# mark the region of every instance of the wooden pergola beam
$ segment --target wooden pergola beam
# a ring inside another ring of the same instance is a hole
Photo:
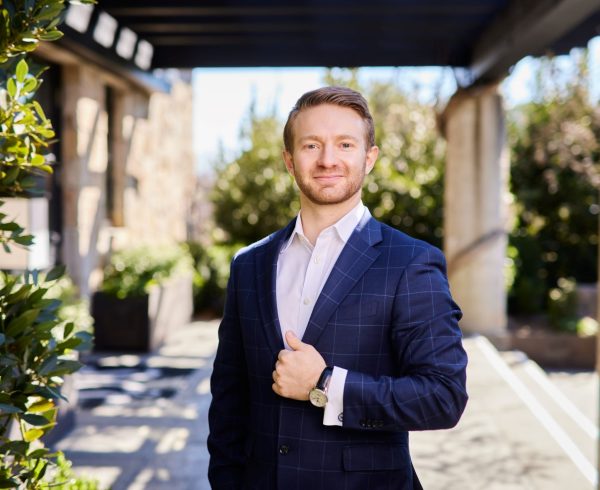
[[[560,39],[588,17],[600,12],[600,2],[596,0],[513,0],[510,6],[489,27],[475,44],[469,69],[472,84],[500,79],[508,73],[509,68],[525,56],[532,55],[541,55]]]

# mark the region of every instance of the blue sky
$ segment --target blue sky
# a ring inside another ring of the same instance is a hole
[[[323,85],[324,68],[223,68],[217,69],[197,69],[193,71],[194,103],[194,147],[200,172],[206,171],[216,159],[221,144],[229,158],[235,156],[241,147],[239,134],[253,100],[258,114],[268,113],[274,109],[281,118],[285,117],[299,96],[304,92]],[[449,97],[456,88],[452,72],[447,68],[430,67],[420,68],[381,68],[362,68],[359,72],[360,80],[367,82],[371,79],[393,80],[408,89],[415,89],[424,101],[431,100],[437,85],[441,82],[442,97]],[[525,101],[530,97],[532,82],[532,68],[537,60],[526,58],[517,64],[501,86],[508,107]],[[591,77],[591,92],[595,101],[600,101],[600,36],[590,41]]]

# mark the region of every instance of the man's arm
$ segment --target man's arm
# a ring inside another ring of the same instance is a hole
[[[212,401],[209,410],[209,434],[207,443],[210,456],[208,475],[213,490],[241,489],[245,459],[244,447],[246,442],[249,405],[249,395],[248,378],[236,300],[236,280],[234,276],[234,263],[232,262],[230,278],[228,284],[224,315],[219,328],[219,342],[211,380]]]
[[[445,261],[441,251],[431,246],[415,257],[407,266],[395,296],[391,339],[401,374],[397,377],[383,376],[377,377],[353,371],[348,371],[344,391],[343,427],[367,430],[418,430],[450,428],[456,425],[465,407],[468,397],[466,391],[466,371],[467,357],[462,346],[458,322],[462,314],[451,298],[445,272]]]
[[[336,425],[333,420],[337,415],[340,426],[365,430],[401,431],[449,428],[457,424],[467,402],[466,383],[467,356],[461,344],[462,336],[457,323],[462,314],[451,298],[445,272],[445,261],[441,252],[433,247],[428,247],[408,264],[396,291],[391,334],[392,349],[401,372],[396,376],[374,376],[354,371],[341,370],[346,379],[343,389],[343,403],[326,408],[325,425]],[[315,384],[326,362],[313,346],[302,342],[288,331],[285,338],[293,351],[281,351],[273,376],[273,390],[281,396],[298,400],[307,400],[309,391]]]

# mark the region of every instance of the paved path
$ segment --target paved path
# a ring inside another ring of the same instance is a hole
[[[208,406],[210,402],[209,380],[216,343],[217,322],[194,322],[172,338],[170,342],[156,354],[142,357],[134,356],[102,356],[103,365],[136,366],[142,364],[151,368],[171,367],[194,370],[172,398],[126,400],[126,404],[119,404],[119,395],[113,396],[104,404],[92,409],[78,412],[76,428],[57,444],[57,449],[63,450],[72,461],[77,472],[98,478],[103,489],[109,487],[113,490],[202,490],[210,488],[206,478],[208,455],[206,447]],[[88,383],[91,373],[83,373],[81,381]]]
[[[106,396],[102,404],[78,412],[76,428],[56,445],[74,462],[75,470],[98,478],[102,487],[114,490],[209,490],[206,474],[208,458],[206,447],[209,379],[216,343],[217,322],[196,322],[187,326],[156,354],[145,356],[96,356],[90,360],[105,367],[120,366],[117,370],[96,371],[88,370],[78,377],[84,405],[90,405],[90,394]],[[411,433],[411,451],[418,472],[426,490],[460,490],[593,490],[589,471],[596,455],[589,450],[596,445],[588,441],[585,451],[581,449],[582,460],[574,459],[568,444],[557,440],[550,423],[540,415],[529,391],[518,390],[526,384],[520,373],[502,359],[484,338],[465,339],[470,361],[468,375],[470,402],[458,427],[450,431]],[[559,385],[567,389],[569,398],[588,404],[592,396],[589,391],[597,386],[597,379],[591,373],[580,373],[576,383],[569,383],[569,373],[558,373]],[[125,393],[108,390],[89,390],[90,385],[106,383],[106,376],[119,379]],[[584,440],[584,435],[567,433],[567,440]],[[561,415],[553,412],[548,416],[561,427]],[[168,373],[166,380],[155,373]],[[587,406],[583,412],[589,417],[590,410]],[[188,376],[177,376],[178,369]]]

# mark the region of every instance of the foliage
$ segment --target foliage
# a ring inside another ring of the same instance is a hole
[[[282,158],[282,125],[273,114],[261,118],[251,112],[249,126],[243,135],[249,140],[249,147],[233,162],[225,163],[219,168],[215,187],[210,197],[214,204],[214,218],[219,230],[216,238],[218,242],[230,241],[248,244],[258,240],[287,224],[300,211],[292,177],[287,173]]]
[[[45,158],[49,143],[55,135],[51,123],[46,117],[42,108],[33,97],[41,82],[42,70],[32,71],[22,55],[33,51],[41,41],[52,41],[60,38],[62,34],[57,27],[60,21],[60,16],[65,4],[64,0],[47,0],[43,1],[23,0],[3,1],[0,5],[0,79],[2,85],[0,92],[0,196],[25,196],[35,194],[38,181],[35,177],[52,171]],[[10,244],[28,245],[32,244],[32,236],[23,234],[24,230],[14,221],[7,219],[6,214],[0,213],[0,240],[6,252],[10,252]]]
[[[419,103],[415,97],[405,93],[394,83],[377,83],[365,88],[359,86],[356,70],[338,73],[330,72],[325,79],[328,84],[341,84],[361,90],[369,101],[375,123],[376,139],[380,147],[380,158],[365,183],[363,200],[377,219],[437,245],[441,245],[442,223],[444,146],[436,131],[435,114],[432,107]],[[211,197],[215,211],[215,221],[219,228],[215,237],[217,242],[230,241],[248,244],[266,236],[284,225],[297,214],[299,207],[295,187],[282,162],[282,125],[273,114],[261,117],[252,113],[245,131],[249,145],[235,161],[221,163],[217,171],[217,181]]]
[[[583,337],[588,337],[598,335],[600,330],[598,321],[593,318],[588,316],[584,316],[584,317],[577,319],[576,328],[576,332],[578,336]]]
[[[56,466],[49,477],[45,479],[45,484],[41,486],[41,490],[98,490],[99,486],[97,481],[95,480],[83,477],[79,477],[73,472],[71,463],[67,460],[62,453],[57,453]]]
[[[4,63],[10,59],[35,50],[40,41],[53,41],[61,38],[62,34],[57,27],[60,22],[60,15],[64,8],[65,0],[46,0],[42,1],[22,0],[4,0],[1,5],[0,16],[0,63]]]
[[[596,262],[598,238],[598,190],[600,186],[600,109],[590,104],[587,89],[587,69],[583,57],[576,63],[572,73],[559,72],[555,60],[549,59],[539,65],[536,99],[509,113],[509,144],[511,148],[511,184],[515,199],[515,226],[510,237],[510,243],[518,251],[514,258],[517,272],[510,295],[510,307],[512,312],[535,313],[554,307],[549,295],[566,278],[572,277],[579,282],[594,282],[596,278]]]
[[[78,369],[80,364],[71,357],[75,349],[87,348],[90,338],[89,333],[77,332],[73,323],[59,319],[60,301],[47,296],[49,286],[62,275],[62,270],[54,269],[43,280],[35,273],[26,272],[22,278],[2,273],[0,279],[0,488],[17,488],[37,489],[43,487],[42,480],[54,457],[39,439],[55,425],[57,398],[64,398],[60,393],[62,377]],[[51,124],[40,106],[33,98],[41,82],[42,70],[32,70],[23,55],[34,50],[40,40],[51,41],[61,36],[57,28],[65,0],[3,0],[0,7],[0,196],[29,196],[37,194],[38,177],[52,171],[46,160],[46,153],[54,135]],[[17,222],[0,212],[0,242],[7,254],[13,245],[28,246],[33,240]]]
[[[577,305],[576,292],[576,282],[571,278],[561,278],[558,282],[558,286],[549,291],[548,311],[548,315],[551,325],[556,329],[561,330],[575,332],[577,323],[576,314]]]
[[[180,273],[192,273],[192,262],[188,251],[177,245],[152,246],[146,245],[124,250],[114,253],[104,272],[104,278],[100,290],[121,299],[134,296],[141,296],[148,293],[149,289],[154,285],[161,284],[171,277]]]
[[[213,245],[206,248],[200,244],[191,242],[188,246],[194,261],[194,267],[195,271],[194,280],[194,310],[197,312],[209,311],[215,314],[221,314],[223,310],[225,294],[229,273],[229,269],[231,261],[236,252],[243,246],[240,244],[233,244]]]
[[[28,101],[40,83],[36,75],[29,73],[29,67],[26,61],[22,59],[16,65],[14,74],[6,78],[6,90],[0,89],[0,196],[25,196],[35,194],[37,181],[35,177],[41,173],[52,173],[52,168],[46,164],[45,153],[48,147],[48,139],[54,136],[50,121],[46,118],[42,109],[37,101]],[[10,252],[10,242],[25,246],[32,244],[32,236],[23,234],[25,230],[13,220],[8,219],[5,213],[0,213],[0,240],[6,252]],[[0,200],[0,209],[4,203]]]
[[[64,276],[52,283],[45,296],[47,299],[57,299],[61,303],[57,311],[57,315],[60,320],[71,322],[75,325],[77,330],[86,331],[91,333],[93,330],[93,319],[89,311],[89,304],[88,300],[80,297],[78,291],[71,278]]]
[[[423,105],[412,95],[404,93],[391,83],[374,83],[366,93],[375,123],[376,139],[380,147],[380,156],[373,170],[366,180],[363,195],[364,202],[376,218],[392,226],[403,230],[415,237],[441,247],[443,227],[443,173],[445,153],[445,145],[436,128],[435,112],[432,107]]]
[[[55,425],[56,411],[56,401],[63,397],[60,393],[62,377],[79,369],[80,365],[71,355],[74,350],[87,349],[91,340],[90,333],[75,331],[75,325],[58,317],[59,300],[45,297],[50,285],[62,275],[64,269],[58,268],[49,272],[42,282],[36,275],[28,272],[21,278],[2,273],[0,277],[0,384],[0,452],[3,456],[0,462],[0,488],[23,485],[28,488],[36,488],[48,465],[49,451],[35,443]],[[17,427],[21,436],[19,440],[10,440],[7,436],[11,423]]]
[[[558,330],[573,333],[582,336],[589,336],[597,334],[598,330],[598,322],[594,319],[590,317],[579,318],[577,314],[577,302],[576,281],[571,278],[560,278],[558,281],[558,286],[549,291],[548,306],[548,316],[551,326]]]

